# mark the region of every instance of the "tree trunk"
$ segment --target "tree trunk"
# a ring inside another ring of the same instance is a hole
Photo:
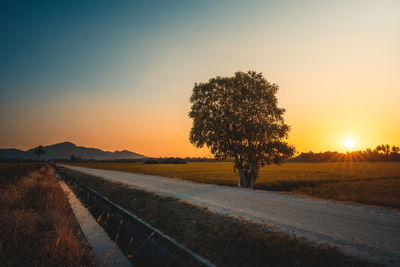
[[[258,175],[258,169],[252,164],[246,164],[244,167],[240,166],[238,166],[239,178],[238,188],[252,188],[254,187],[254,183]]]
[[[246,187],[245,184],[246,177],[245,176],[244,172],[242,168],[241,168],[238,170],[239,174],[239,181],[238,186],[239,188]]]
[[[248,178],[247,179],[247,188],[254,188],[254,184],[256,176],[253,174],[251,176],[250,174]]]

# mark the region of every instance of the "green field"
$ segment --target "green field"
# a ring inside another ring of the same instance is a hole
[[[330,162],[328,163],[287,163],[280,165],[269,165],[261,169],[259,177],[256,182],[255,188],[279,191],[290,191],[318,197],[348,201],[352,201],[369,204],[400,208],[400,163],[396,162]],[[233,164],[228,162],[198,162],[185,164],[153,164],[131,163],[77,163],[71,165],[102,169],[115,170],[176,178],[198,182],[232,186],[237,186],[238,174],[233,172]]]

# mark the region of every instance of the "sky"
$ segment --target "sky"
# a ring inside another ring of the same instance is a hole
[[[192,122],[188,115],[190,108],[189,99],[195,82],[204,82],[215,76],[231,76],[237,71],[253,70],[262,73],[268,81],[279,84],[278,105],[286,109],[285,120],[292,128],[288,140],[299,151],[347,151],[342,142],[351,137],[356,143],[355,150],[376,146],[382,143],[400,145],[400,0],[279,1],[220,1],[0,1],[0,147],[26,149],[36,146],[68,141],[84,146],[95,147],[110,151],[126,149],[149,156],[210,156],[209,150],[195,148],[188,139]]]

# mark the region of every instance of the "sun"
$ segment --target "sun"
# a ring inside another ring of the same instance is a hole
[[[347,148],[347,149],[351,149],[355,147],[356,145],[356,141],[354,139],[348,138],[343,141],[343,146]]]

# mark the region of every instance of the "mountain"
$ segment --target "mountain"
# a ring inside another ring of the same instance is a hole
[[[77,146],[70,142],[65,142],[42,147],[47,152],[40,157],[43,159],[70,159],[71,155],[85,159],[108,160],[127,159],[136,159],[145,158],[145,156],[137,153],[132,152],[127,150],[111,152],[109,151],[105,151],[95,148],[89,148],[81,146]],[[15,149],[0,149],[0,159],[34,159],[37,157],[33,152],[35,148],[33,148],[26,151]]]
[[[27,156],[28,156],[26,152],[21,150],[15,149],[0,149],[0,159],[28,159]],[[32,159],[33,157],[35,155],[32,155]]]

